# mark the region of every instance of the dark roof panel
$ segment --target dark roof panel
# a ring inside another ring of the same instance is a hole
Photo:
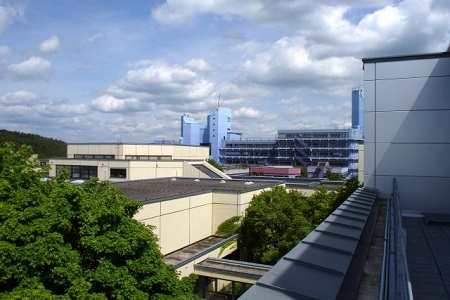
[[[285,259],[302,264],[309,265],[313,265],[324,270],[328,270],[343,274],[344,275],[347,269],[352,257],[351,255],[340,252],[333,251],[311,245],[306,244],[296,247],[286,255],[282,258]]]
[[[239,298],[242,299],[256,299],[260,300],[269,299],[329,299],[344,298],[352,294],[353,290],[348,290],[345,286],[349,287],[348,282],[351,271],[356,269],[361,270],[361,266],[357,265],[354,258],[360,255],[359,243],[364,237],[365,227],[376,197],[377,191],[373,189],[364,189],[360,188],[323,222],[288,253],[252,287]]]

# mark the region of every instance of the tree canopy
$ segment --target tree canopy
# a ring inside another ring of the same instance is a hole
[[[140,204],[122,195],[119,190],[109,185],[92,180],[80,186],[70,185],[62,175],[53,180],[41,181],[41,176],[45,171],[38,168],[39,164],[30,147],[24,145],[17,150],[13,144],[4,144],[0,149],[0,299],[173,299],[187,299],[196,298],[192,293],[195,278],[189,277],[179,280],[174,268],[165,264],[156,239],[150,228],[131,218],[141,208]]]
[[[300,193],[296,191],[287,191],[283,186],[278,186],[254,196],[241,222],[239,230],[239,247],[246,259],[252,261],[272,264],[276,262],[280,257],[286,253],[311,231],[313,227],[310,221],[306,219],[302,211],[304,208],[306,198]]]
[[[17,145],[27,145],[31,146],[34,154],[38,154],[40,159],[44,159],[52,157],[66,157],[66,152],[67,144],[63,141],[45,137],[39,135],[5,130],[0,129],[0,145],[7,142],[13,143]]]
[[[334,191],[327,191],[323,186],[319,186],[311,196],[306,197],[297,191],[287,191],[283,186],[278,186],[254,196],[240,223],[239,230],[238,246],[245,260],[262,263],[274,264],[284,255],[296,245],[317,226],[358,188],[359,184],[356,178],[352,178]]]

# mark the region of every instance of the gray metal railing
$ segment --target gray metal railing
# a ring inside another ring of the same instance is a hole
[[[413,297],[406,256],[406,236],[402,226],[402,216],[400,202],[400,196],[398,190],[398,185],[395,177],[393,180],[393,191],[392,195],[388,200],[388,206],[386,212],[386,222],[384,240],[383,260],[379,298],[380,300],[387,299],[413,299]]]

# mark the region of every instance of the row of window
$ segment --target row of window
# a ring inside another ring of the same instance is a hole
[[[68,174],[70,179],[82,179],[86,180],[91,178],[98,177],[98,166],[86,166],[68,165],[64,166],[60,165],[56,165],[56,174],[59,175],[65,170]],[[110,178],[127,178],[127,172],[126,168],[110,168]]]
[[[347,138],[349,137],[349,133],[342,132],[338,133],[335,133],[325,132],[323,133],[291,133],[279,134],[279,139],[286,138]]]
[[[96,155],[90,154],[74,154],[74,158],[77,159],[108,159],[113,160],[115,159],[115,155],[106,155],[94,154]]]
[[[161,156],[153,155],[126,155],[125,158],[127,160],[149,160],[153,161],[160,160],[166,160],[164,161],[172,160],[172,156],[168,155],[159,155]]]

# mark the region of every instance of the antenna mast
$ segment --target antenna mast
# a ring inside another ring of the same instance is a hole
[[[218,109],[220,106],[221,95],[219,93],[218,98]]]

